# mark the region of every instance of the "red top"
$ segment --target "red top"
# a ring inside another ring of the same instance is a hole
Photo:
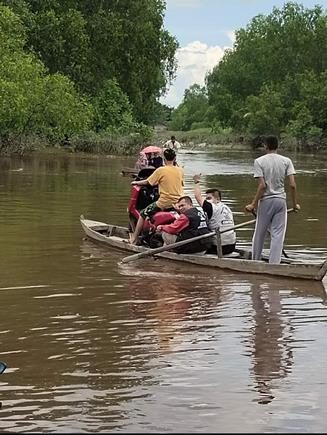
[[[188,218],[185,214],[181,214],[179,218],[177,219],[172,223],[167,225],[163,225],[161,230],[170,234],[179,234],[181,231],[189,226],[190,222]]]

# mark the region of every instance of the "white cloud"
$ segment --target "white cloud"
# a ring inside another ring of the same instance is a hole
[[[232,31],[227,31],[226,33],[229,38],[232,41],[233,45],[236,39],[235,31],[231,30]]]
[[[173,84],[170,88],[166,96],[162,97],[160,101],[164,104],[175,107],[179,105],[182,101],[185,89],[189,88],[192,84],[196,83],[203,86],[206,73],[212,70],[215,65],[219,62],[223,55],[225,49],[230,47],[210,46],[199,41],[193,41],[186,46],[178,49],[176,55],[178,66],[176,78]],[[229,36],[232,37],[232,32],[229,32]]]

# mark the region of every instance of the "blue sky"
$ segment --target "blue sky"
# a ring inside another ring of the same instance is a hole
[[[262,14],[267,15],[272,12],[273,7],[282,8],[286,1],[279,0],[166,0],[167,4],[164,25],[169,32],[176,37],[180,45],[177,55],[178,64],[177,77],[166,96],[161,99],[162,103],[175,107],[180,104],[183,98],[184,90],[194,83],[204,84],[204,79],[206,72],[211,70],[219,61],[223,55],[225,49],[233,46],[235,31],[246,26],[255,15]],[[327,0],[304,0],[298,3],[309,9],[318,4],[327,10]]]

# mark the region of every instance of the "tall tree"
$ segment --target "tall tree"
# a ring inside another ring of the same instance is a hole
[[[296,101],[299,90],[296,75],[310,71],[318,75],[327,69],[327,15],[319,5],[311,9],[306,9],[301,5],[290,1],[281,9],[274,8],[271,14],[267,16],[260,15],[254,18],[246,28],[238,31],[236,35],[236,40],[233,50],[229,50],[221,61],[207,77],[207,86],[210,105],[214,107],[216,117],[224,124],[238,128],[243,117],[248,111],[250,102],[249,97],[254,96],[261,100],[269,96],[263,91],[267,86],[272,89],[278,87],[278,93],[282,88],[281,84],[285,81],[293,84],[287,87],[287,95],[282,96],[281,100],[285,108],[289,108],[292,101]],[[280,120],[276,114],[275,122],[281,121],[281,128],[286,125],[288,121],[287,117]],[[251,103],[253,108],[255,99],[251,99]]]
[[[48,75],[45,67],[35,54],[24,52],[26,32],[20,18],[9,8],[0,4],[0,138],[8,138],[11,134],[17,137],[26,134],[40,134],[46,136],[50,139],[59,140],[68,134],[80,132],[90,127],[92,120],[92,108],[77,92],[72,81],[61,74]]]
[[[192,129],[209,125],[208,112],[208,100],[205,87],[202,87],[198,84],[194,84],[184,91],[184,97],[182,102],[173,112],[171,117],[170,128],[174,130],[181,130],[186,131]]]
[[[174,76],[176,68],[175,55],[178,43],[163,27],[165,0],[24,0],[6,0],[5,3],[23,14],[23,18],[28,22],[28,46],[37,53],[52,73],[59,72],[66,74],[78,85],[81,90],[94,97],[99,92],[108,79],[116,80],[121,89],[128,96],[138,120],[147,121],[151,118],[151,114],[157,98],[164,92]]]

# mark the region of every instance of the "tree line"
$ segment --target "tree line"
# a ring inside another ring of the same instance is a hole
[[[158,100],[175,76],[176,68],[175,53],[178,46],[177,40],[163,28],[165,0],[3,0],[0,5],[0,145],[28,135],[34,135],[45,138],[51,143],[88,131],[121,135],[131,133],[145,135],[149,134],[148,126],[154,124],[156,115],[161,110]]]
[[[171,113],[170,127],[175,130],[188,130],[203,127],[209,127],[216,132],[229,130],[254,137],[258,135],[273,134],[293,140],[300,147],[313,145],[327,148],[327,13],[318,5],[311,9],[305,8],[300,4],[288,2],[281,9],[275,8],[268,16],[260,15],[253,18],[247,27],[237,31],[234,47],[226,51],[222,59],[206,77],[205,86],[193,85],[185,91],[182,103]]]

